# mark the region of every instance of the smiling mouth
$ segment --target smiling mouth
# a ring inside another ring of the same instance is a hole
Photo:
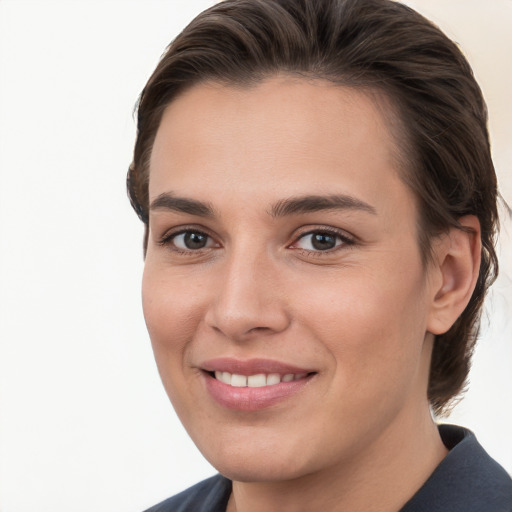
[[[242,388],[244,387],[255,388],[271,386],[301,380],[315,373],[316,372],[304,373],[285,373],[287,374],[271,373],[267,374],[261,373],[250,375],[245,375],[223,371],[207,372],[210,376],[223,383],[233,387]]]
[[[206,378],[205,383],[210,396],[222,407],[232,410],[247,412],[254,412],[269,408],[278,403],[291,398],[301,392],[317,374],[317,372],[275,373],[275,368],[273,373],[252,373],[248,375],[219,370],[203,370],[203,374]]]
[[[229,357],[222,357],[203,362],[199,367],[202,371],[206,388],[210,396],[221,406],[228,409],[249,412],[253,412],[271,407],[280,402],[290,399],[309,387],[310,382],[315,379],[319,372],[310,368],[305,368],[274,360],[257,358],[245,360]]]

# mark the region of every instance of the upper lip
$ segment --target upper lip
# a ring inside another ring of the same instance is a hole
[[[258,374],[269,374],[273,373],[280,374],[295,374],[310,373],[314,370],[303,368],[283,362],[267,359],[256,358],[245,360],[228,357],[222,357],[209,360],[204,362],[199,366],[205,371],[210,372],[221,371],[248,376]]]

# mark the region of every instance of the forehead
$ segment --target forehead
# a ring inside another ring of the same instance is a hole
[[[219,201],[226,192],[231,200],[242,194],[266,202],[307,192],[314,194],[341,193],[358,196],[367,202],[378,201],[387,186],[387,202],[402,201],[404,194],[412,197],[399,178],[399,160],[390,120],[388,102],[380,95],[339,86],[326,81],[276,77],[249,87],[233,87],[210,83],[197,85],[188,90],[171,103],[164,113],[151,154],[149,191],[150,201],[159,194],[171,190],[187,195],[192,194],[202,200],[211,200],[214,190]]]

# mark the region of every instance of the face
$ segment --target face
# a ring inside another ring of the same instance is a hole
[[[399,439],[428,408],[426,391],[432,336],[427,334],[432,288],[418,248],[415,198],[399,178],[392,136],[375,98],[356,91],[324,83],[280,77],[243,89],[212,84],[199,85],[182,95],[167,108],[157,134],[150,164],[150,230],[143,284],[144,312],[162,382],[185,428],[208,460],[226,476],[240,481],[283,480],[343,467],[376,453],[392,435]]]

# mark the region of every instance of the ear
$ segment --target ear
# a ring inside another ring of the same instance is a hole
[[[433,271],[436,277],[430,281],[433,286],[431,298],[431,306],[427,326],[427,330],[435,335],[442,334],[448,331],[467,306],[476,284],[480,269],[481,247],[480,224],[476,216],[470,215],[459,219],[460,224],[468,229],[468,231],[452,228],[439,239],[439,243],[435,247],[435,262]]]

